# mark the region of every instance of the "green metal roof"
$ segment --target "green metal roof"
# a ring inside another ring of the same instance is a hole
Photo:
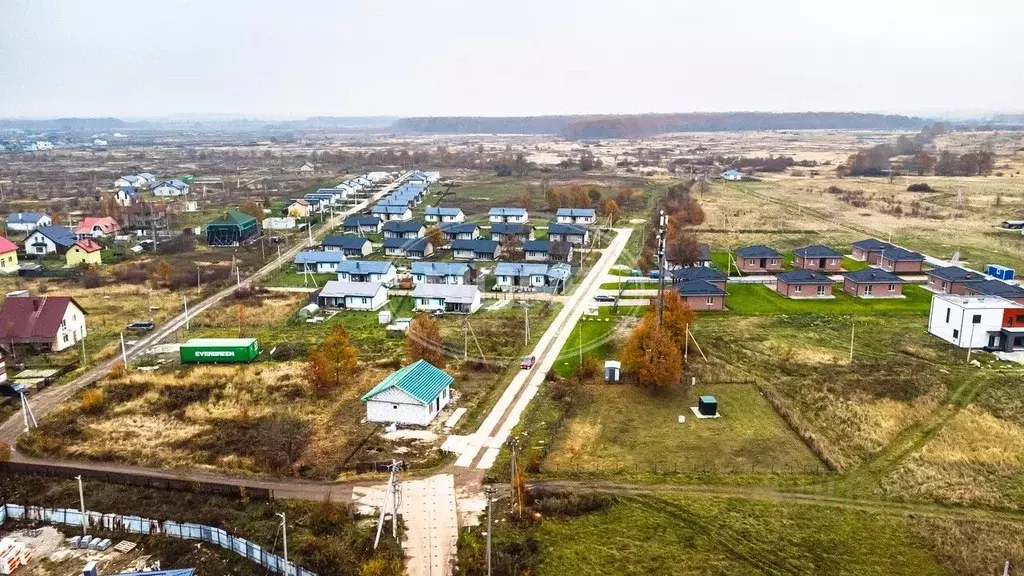
[[[453,382],[454,378],[442,370],[423,360],[418,361],[395,371],[378,384],[361,398],[364,403],[376,395],[391,388],[396,387],[409,394],[424,404],[428,404],[434,400],[442,390]]]
[[[233,210],[227,210],[221,217],[209,223],[212,225],[221,224],[231,224],[239,226],[248,225],[256,220],[253,216]]]

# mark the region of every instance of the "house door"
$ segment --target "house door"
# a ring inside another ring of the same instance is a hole
[[[988,347],[991,348],[995,348],[997,344],[996,341],[996,335],[990,335],[988,339]]]
[[[820,258],[819,260],[818,267],[823,269],[826,268],[826,259],[824,258]]]
[[[759,267],[763,269],[767,269],[767,259],[765,258],[761,258],[759,262]]]

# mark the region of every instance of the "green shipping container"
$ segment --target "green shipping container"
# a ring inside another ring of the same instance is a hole
[[[259,353],[258,341],[253,338],[195,338],[181,345],[180,350],[180,359],[182,363],[247,363],[255,359]]]

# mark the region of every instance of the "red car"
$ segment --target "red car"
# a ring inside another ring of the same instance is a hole
[[[533,367],[536,361],[535,356],[527,356],[522,359],[521,366],[522,369],[529,369]]]

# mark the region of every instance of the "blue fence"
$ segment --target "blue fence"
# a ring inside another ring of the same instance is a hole
[[[245,539],[233,536],[222,529],[200,524],[159,521],[140,517],[85,511],[88,529],[148,535],[157,535],[188,540],[194,540],[218,545],[276,573],[288,576],[315,576],[317,575],[291,563],[285,563],[284,559]],[[13,504],[0,505],[0,525],[8,519],[31,521],[78,526],[83,524],[82,514],[78,509],[36,507]]]

